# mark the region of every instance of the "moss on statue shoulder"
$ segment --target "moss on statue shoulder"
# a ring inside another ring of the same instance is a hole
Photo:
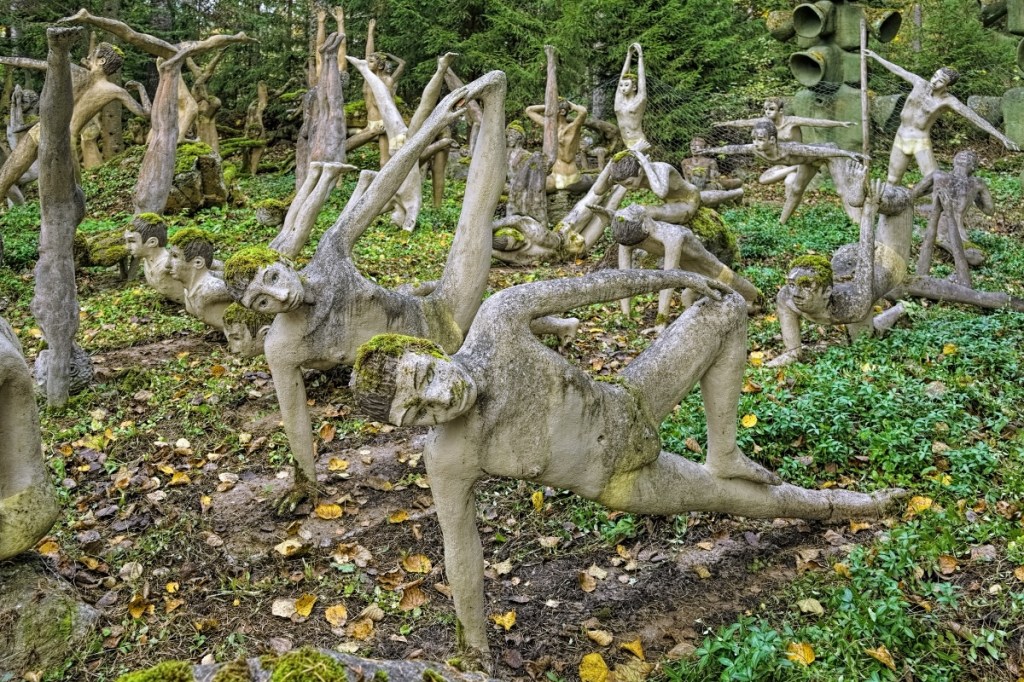
[[[797,278],[796,283],[800,287],[817,286],[823,289],[833,285],[833,274],[830,261],[822,255],[814,254],[808,254],[794,259],[789,263],[789,271],[798,270],[810,270],[814,276],[804,276]]]
[[[184,661],[166,661],[148,669],[127,674],[117,678],[117,682],[193,682],[194,678],[191,664]]]
[[[441,359],[445,359],[449,357],[438,344],[428,339],[398,334],[381,334],[375,336],[361,346],[358,350],[356,364],[357,369],[361,361],[371,354],[382,354],[389,357],[400,357],[407,351],[426,354]]]
[[[731,265],[739,256],[739,247],[736,233],[725,221],[717,211],[707,207],[701,207],[691,221],[689,227],[705,246],[710,251],[726,264]]]
[[[347,667],[330,656],[310,647],[304,647],[275,658],[267,657],[261,659],[261,664],[272,671],[270,682],[295,682],[309,680],[314,680],[318,682],[348,682]]]

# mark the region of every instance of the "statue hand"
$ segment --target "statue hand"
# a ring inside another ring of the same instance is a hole
[[[78,12],[71,16],[59,19],[56,23],[60,24],[67,23],[75,23],[80,21],[86,18],[91,16],[89,12],[85,8],[81,8]]]
[[[1012,140],[1011,141],[1008,137],[1005,144],[1006,149],[1010,151],[1017,152],[1021,151],[1020,146]]]
[[[688,275],[683,279],[685,283],[684,286],[703,296],[715,301],[721,301],[723,292],[725,294],[733,293],[733,289],[723,283],[695,273],[685,273]]]
[[[874,51],[868,48],[864,48],[863,51],[863,55],[869,57],[875,58],[877,55]]]
[[[635,50],[638,55],[642,53],[642,47],[640,43],[638,42],[634,42],[631,46],[631,48]]]
[[[635,152],[643,153],[650,149],[652,145],[648,140],[644,139],[640,139],[629,149]]]
[[[868,188],[868,193],[866,199],[867,204],[877,207],[885,188],[885,181],[878,179],[874,179],[870,181]]]
[[[848,121],[844,121],[843,123],[842,121],[841,127],[846,128],[853,127],[854,123]]]

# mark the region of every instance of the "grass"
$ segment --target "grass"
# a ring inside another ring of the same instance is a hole
[[[740,447],[794,484],[867,490],[901,485],[925,503],[857,535],[857,544],[829,557],[825,570],[807,571],[733,620],[706,629],[689,659],[662,662],[656,675],[665,680],[890,680],[1011,679],[1020,661],[1024,612],[1024,380],[1024,317],[1006,312],[981,313],[962,307],[913,301],[909,321],[884,338],[845,343],[839,330],[805,325],[805,339],[823,346],[807,361],[776,371],[751,360],[739,413],[757,417],[755,425],[740,429]],[[190,587],[187,618],[163,611],[137,619],[122,607],[104,616],[102,633],[47,678],[105,680],[169,655],[195,659],[212,652],[219,661],[259,652],[259,632],[205,622],[202,604],[235,621],[265,621],[270,597],[299,584],[329,599],[352,600],[351,613],[375,603],[394,617],[394,636],[411,635],[434,620],[451,622],[450,606],[398,614],[396,593],[383,590],[365,570],[312,555],[298,563],[264,562],[231,569],[213,565],[201,537],[233,530],[211,528],[199,501],[219,484],[215,471],[260,472],[287,464],[287,445],[276,421],[276,404],[263,358],[241,362],[205,337],[207,329],[139,283],[119,283],[113,270],[80,272],[81,344],[110,358],[99,380],[60,411],[41,410],[45,451],[69,513],[53,532],[63,562],[90,561],[74,540],[84,516],[101,504],[115,504],[119,521],[129,521],[145,508],[149,525],[108,546],[98,558],[112,579],[130,561],[167,572],[192,564],[214,573]],[[613,512],[568,494],[519,482],[493,481],[481,487],[478,499],[488,561],[539,562],[594,550],[614,554],[616,545],[662,542],[679,549],[694,542],[699,515],[660,520]],[[773,301],[790,259],[809,251],[827,254],[857,234],[838,207],[822,193],[810,197],[786,227],[777,225],[778,205],[758,204],[727,210],[724,217],[741,234],[741,271]],[[444,206],[422,212],[419,229],[409,235],[378,219],[357,246],[358,265],[385,286],[437,278],[442,269],[458,214],[462,184],[449,181]],[[646,296],[631,319],[620,314],[615,303],[580,310],[580,337],[565,351],[572,360],[598,374],[613,374],[649,342],[656,300]],[[1016,217],[1022,203],[1016,173],[985,173],[1000,211],[985,231],[971,235],[991,256],[975,273],[976,286],[1024,295],[1024,250]],[[38,203],[30,202],[1,216],[8,260],[0,275],[0,298],[30,357],[43,345],[30,308]],[[307,381],[316,429],[325,421],[337,427],[335,438],[356,447],[386,436],[381,427],[352,411],[347,390],[329,375],[311,374]],[[258,227],[248,206],[233,206],[172,219],[172,230],[195,225],[221,237],[220,259],[232,248],[268,242],[274,231]],[[82,229],[96,232],[122,225],[126,174],[107,169],[86,177],[91,213]],[[700,396],[694,391],[661,427],[664,448],[699,460],[705,429]],[[524,269],[502,268],[492,272],[492,288],[578,273],[586,263]],[[778,323],[769,310],[750,318],[749,349],[772,355],[781,352]],[[240,179],[240,189],[250,200],[286,197],[293,189],[291,175]],[[310,258],[319,235],[331,225],[354,186],[354,176],[334,193],[299,261]],[[167,496],[158,513],[147,505],[143,482],[156,478]],[[796,643],[810,646],[815,660],[806,666],[792,654]],[[130,350],[156,342],[168,344],[150,360]],[[812,616],[795,605],[816,598],[823,612]],[[192,476],[190,486],[170,486],[174,472]],[[541,536],[559,538],[556,548],[537,545]],[[363,645],[361,652],[382,655],[378,647]],[[435,557],[440,535],[428,536]],[[401,485],[416,488],[412,473]],[[315,628],[298,631],[315,639]]]

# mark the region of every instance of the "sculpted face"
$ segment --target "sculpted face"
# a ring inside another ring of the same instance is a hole
[[[462,415],[473,405],[476,399],[476,387],[472,380],[461,366],[452,361],[425,354],[406,351],[399,360],[395,369],[395,392],[388,421],[396,425],[434,425],[450,421]]]
[[[169,256],[165,267],[168,274],[174,279],[181,280],[186,276],[188,268],[192,267],[185,257],[180,247],[174,246],[169,246],[168,251]]]
[[[305,291],[299,274],[283,262],[277,262],[267,266],[260,268],[247,287],[240,301],[243,306],[260,313],[275,314],[294,310],[304,303]]]
[[[949,80],[947,75],[942,71],[940,70],[935,72],[930,81],[933,91],[940,91],[945,89],[949,84]]]
[[[125,231],[124,236],[125,244],[128,251],[131,256],[136,257],[140,256],[143,246],[142,238],[140,233],[136,231]]]
[[[787,280],[787,286],[790,290],[794,305],[802,312],[811,315],[817,315],[823,313],[827,308],[832,287],[823,287],[817,282],[816,274],[813,270],[805,268],[795,268],[788,273]]]
[[[705,140],[701,138],[696,138],[691,140],[690,147],[691,155],[698,156],[703,150],[707,148],[707,144]]]
[[[755,129],[752,135],[752,143],[756,151],[765,152],[773,150],[776,144],[776,137],[771,135],[764,131]]]
[[[506,141],[507,147],[514,148],[522,146],[524,143],[524,136],[519,131],[512,129],[506,129]]]
[[[631,78],[621,78],[618,84],[618,89],[620,93],[627,95],[633,94],[636,90],[636,82]]]
[[[775,121],[781,113],[781,109],[777,103],[773,101],[766,101],[764,104],[764,117],[770,120]]]
[[[224,332],[230,353],[245,358],[255,357],[263,353],[263,343],[268,327],[262,328],[256,337],[252,336],[248,326],[243,322],[225,323]]]

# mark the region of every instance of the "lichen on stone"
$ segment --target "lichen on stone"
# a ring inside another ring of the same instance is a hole
[[[792,260],[789,265],[789,271],[798,270],[809,270],[814,273],[813,276],[800,276],[796,281],[797,286],[806,287],[816,286],[822,289],[830,287],[833,282],[833,274],[831,264],[828,259],[821,255],[815,254],[806,254]]]
[[[284,260],[281,254],[265,246],[259,245],[240,250],[227,259],[224,266],[224,279],[230,285],[244,288],[252,279],[261,268],[265,267]]]
[[[297,682],[309,680],[319,682],[348,682],[347,668],[330,656],[310,647],[304,647],[282,655],[264,665],[273,670],[269,682]]]
[[[194,682],[191,663],[183,661],[166,661],[145,670],[129,673],[118,678],[116,682]]]

